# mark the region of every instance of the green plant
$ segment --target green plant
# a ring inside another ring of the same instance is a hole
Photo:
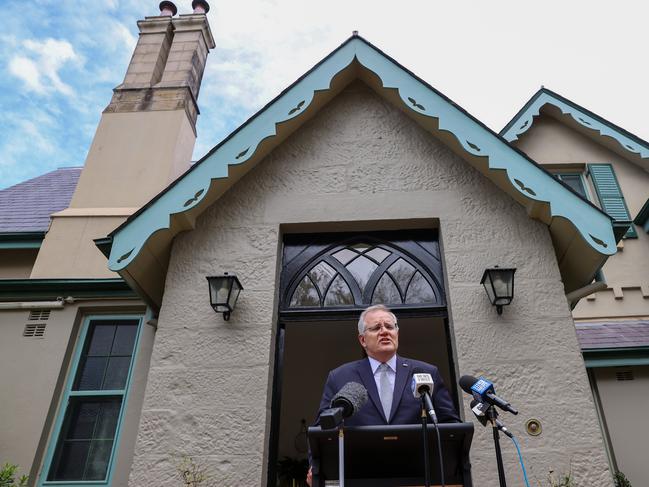
[[[0,487],[23,487],[27,485],[28,477],[27,475],[22,475],[16,481],[16,473],[18,469],[18,466],[9,463],[5,463],[0,469]]]
[[[616,487],[632,487],[632,486],[631,482],[627,479],[624,473],[617,471],[614,476],[615,486]]]
[[[548,483],[550,487],[578,487],[573,478],[571,470],[568,471],[568,473],[563,473],[556,475],[554,471],[550,470],[548,474]]]
[[[204,482],[207,480],[207,475],[204,467],[195,462],[190,456],[182,456],[180,463],[177,467],[177,470],[185,486],[194,487],[200,486]]]

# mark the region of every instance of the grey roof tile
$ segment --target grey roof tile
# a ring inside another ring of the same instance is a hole
[[[649,320],[632,320],[634,321],[588,322],[580,322],[576,323],[576,329],[579,342],[582,350],[589,349],[614,348],[625,348],[645,346],[649,346]]]
[[[39,232],[48,230],[51,214],[67,208],[74,192],[82,167],[70,167],[68,168],[61,168],[15,185],[0,191],[0,233],[19,232]]]

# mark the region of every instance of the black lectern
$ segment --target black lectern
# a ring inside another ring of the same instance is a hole
[[[422,445],[422,426],[415,424],[411,425],[393,425],[350,427],[344,429],[345,477],[345,487],[391,487],[424,486],[424,463]],[[455,486],[472,487],[469,457],[469,452],[474,429],[472,423],[449,423],[439,425],[440,438],[442,443],[443,464],[446,487]],[[325,481],[338,480],[338,430],[323,430],[319,427],[309,427],[308,433],[313,469],[313,487],[325,487]],[[430,468],[432,485],[440,485],[440,473],[437,438],[433,426],[428,424]]]

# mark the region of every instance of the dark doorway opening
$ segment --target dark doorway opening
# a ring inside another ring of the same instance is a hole
[[[438,244],[436,230],[401,232],[380,232],[365,234],[290,235],[285,238],[280,287],[280,321],[277,334],[269,451],[268,487],[277,487],[285,464],[279,465],[288,458],[296,462],[307,458],[306,429],[315,420],[324,384],[330,370],[344,363],[362,358],[362,350],[358,342],[357,321],[362,309],[377,302],[375,297],[381,283],[389,279],[394,288],[384,296],[392,297],[392,301],[378,301],[391,307],[397,316],[400,330],[399,355],[437,364],[457,406],[457,391]],[[330,290],[335,284],[343,279],[348,287],[338,285],[338,295],[332,299]],[[365,256],[365,261],[354,266],[353,261]]]

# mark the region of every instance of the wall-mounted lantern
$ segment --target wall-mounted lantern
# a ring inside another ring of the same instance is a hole
[[[501,268],[496,266],[485,270],[480,283],[485,287],[488,297],[492,305],[496,306],[497,312],[500,316],[502,313],[502,307],[510,304],[513,299],[514,293],[514,274],[517,268]]]
[[[217,313],[222,313],[225,321],[229,321],[230,313],[234,310],[240,291],[244,290],[236,275],[225,274],[218,276],[206,276],[209,284],[210,304]]]

